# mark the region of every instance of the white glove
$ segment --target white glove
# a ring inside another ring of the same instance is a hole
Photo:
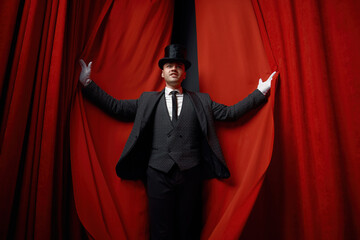
[[[90,62],[87,66],[83,59],[80,59],[79,63],[80,63],[82,69],[79,77],[79,81],[85,86],[86,86],[91,83],[90,75],[91,73],[91,68],[92,62]]]
[[[270,90],[271,86],[271,82],[273,77],[276,73],[276,71],[274,71],[270,76],[264,83],[260,77],[259,82],[257,89],[263,93],[263,95],[266,95],[269,90]]]

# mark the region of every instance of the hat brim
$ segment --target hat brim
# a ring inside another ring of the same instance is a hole
[[[167,57],[160,59],[158,63],[159,66],[162,70],[165,63],[176,62],[180,62],[184,64],[185,66],[185,70],[186,70],[191,67],[191,62],[188,61],[188,60],[181,58],[165,58]]]

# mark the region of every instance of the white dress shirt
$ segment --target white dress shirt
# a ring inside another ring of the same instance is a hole
[[[165,98],[168,111],[171,121],[172,119],[172,96],[170,92],[175,91],[179,92],[176,94],[177,100],[177,116],[179,116],[182,108],[183,98],[183,92],[182,88],[178,89],[173,89],[166,87],[165,88]]]

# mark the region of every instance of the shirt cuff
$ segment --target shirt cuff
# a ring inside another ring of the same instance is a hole
[[[85,85],[85,87],[89,85],[92,81],[91,79],[87,79],[85,82],[84,87]]]

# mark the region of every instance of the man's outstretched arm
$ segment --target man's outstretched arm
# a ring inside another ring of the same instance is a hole
[[[234,105],[228,106],[214,102],[212,102],[212,107],[213,113],[215,120],[224,121],[234,121],[238,119],[247,112],[257,107],[266,101],[267,97],[265,96],[271,87],[271,83],[272,79],[276,72],[273,72],[264,83],[260,77],[259,82],[257,89],[241,101]]]
[[[130,100],[120,100],[116,99],[108,94],[103,90],[94,82],[90,79],[91,73],[91,69],[92,61],[87,65],[81,58],[80,63],[82,69],[79,78],[80,83],[84,86],[82,90],[83,94],[87,98],[101,109],[110,115],[123,121],[134,121],[137,109],[138,99]]]

